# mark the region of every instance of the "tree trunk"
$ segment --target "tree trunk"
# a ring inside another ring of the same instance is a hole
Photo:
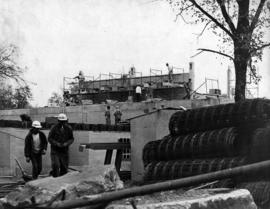
[[[247,63],[245,61],[241,60],[234,62],[235,68],[235,79],[235,102],[242,101],[240,100],[245,100],[246,81]]]
[[[246,80],[246,75],[248,62],[249,56],[249,51],[247,47],[246,48],[246,43],[242,42],[235,42],[234,45],[234,54],[235,60],[234,58],[235,74],[235,102],[242,101],[240,100],[245,100]]]
[[[248,61],[250,57],[250,43],[252,34],[250,30],[249,21],[249,8],[250,0],[237,0],[238,6],[238,19],[237,26],[234,39],[234,55],[235,77],[235,99],[236,103],[238,101],[245,100],[246,78],[246,76]]]

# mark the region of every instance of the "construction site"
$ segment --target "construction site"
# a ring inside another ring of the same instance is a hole
[[[228,94],[221,94],[217,80],[209,79],[197,88],[194,87],[194,66],[191,62],[188,72],[167,75],[151,75],[155,70],[151,70],[150,76],[135,76],[135,72],[115,78],[111,73],[107,79],[87,79],[87,77],[63,78],[65,105],[58,107],[49,107],[25,109],[0,110],[0,208],[124,208],[229,208],[270,208],[270,184],[269,173],[270,163],[268,150],[270,133],[269,123],[270,117],[270,100],[253,98],[236,103],[232,101],[233,94],[230,85],[230,71],[228,71]],[[50,145],[43,159],[43,168],[38,180],[31,179],[31,164],[26,162],[24,155],[25,137],[31,127],[33,121],[40,121],[43,132],[47,137],[53,125],[57,123],[57,115],[62,113],[67,116],[69,125],[73,128],[74,140],[69,149],[69,172],[65,175],[55,178],[51,176]],[[118,107],[122,112],[122,117],[119,123],[107,123],[104,114],[108,105],[112,114]],[[209,80],[217,84],[216,88],[206,87]],[[205,93],[197,93],[203,84],[206,89]],[[27,115],[31,120],[22,121],[22,115]],[[138,85],[141,89],[140,98],[136,94]]]

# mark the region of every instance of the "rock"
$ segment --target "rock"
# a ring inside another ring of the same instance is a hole
[[[39,205],[47,205],[55,201],[72,200],[72,199],[81,198],[87,195],[91,195],[108,191],[110,191],[124,188],[123,187],[123,183],[120,179],[114,167],[112,166],[103,166],[99,168],[96,167],[88,169],[82,172],[72,172],[60,177],[55,178],[49,177],[28,182],[24,187],[21,187],[14,191],[10,193],[4,198],[2,199],[2,203],[6,206],[18,207],[22,207]]]
[[[175,190],[155,193],[150,195],[140,196],[135,197],[113,202],[106,207],[106,209],[135,209],[133,208],[142,209],[181,209],[213,209],[217,208],[228,209],[258,209],[252,197],[248,190],[240,189],[241,190],[218,189],[208,189],[206,190],[192,190],[185,192],[182,190]]]

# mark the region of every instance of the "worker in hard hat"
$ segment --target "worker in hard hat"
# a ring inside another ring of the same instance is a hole
[[[115,125],[119,124],[121,121],[122,112],[121,111],[118,105],[117,107],[116,105],[116,109],[114,113],[115,121]]]
[[[54,126],[52,128],[49,133],[48,140],[51,145],[51,157],[52,169],[51,173],[53,177],[56,177],[61,176],[67,173],[68,169],[69,159],[69,147],[73,142],[74,140],[72,128],[67,124],[68,119],[66,115],[62,113],[58,115],[58,123]]]
[[[25,143],[24,152],[26,159],[27,163],[31,161],[32,165],[32,177],[33,179],[37,179],[42,169],[42,155],[46,155],[47,145],[47,140],[46,136],[40,129],[42,128],[40,122],[38,121],[33,121],[32,123],[32,127],[27,135],[25,139]]]
[[[106,125],[111,125],[111,117],[110,106],[108,105],[106,109],[105,114]]]

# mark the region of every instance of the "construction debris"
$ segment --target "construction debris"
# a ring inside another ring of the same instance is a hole
[[[210,173],[179,179],[167,181],[151,184],[123,189],[118,191],[105,192],[100,194],[86,196],[82,199],[78,199],[63,201],[61,202],[59,201],[52,204],[51,208],[65,209],[96,205],[102,203],[109,203],[109,202],[126,198],[138,196],[155,193],[156,192],[167,191],[196,185],[221,179],[226,179],[232,177],[238,176],[242,176],[246,173],[257,173],[270,168],[270,160],[238,167],[237,168],[227,169]]]
[[[173,209],[177,208],[194,209],[194,208],[199,209],[217,208],[228,209],[255,209],[257,208],[249,192],[243,189],[239,190],[229,190],[219,189],[217,190],[196,190],[185,192],[182,190],[175,190],[157,193],[149,195],[135,197],[113,202],[106,207],[106,209],[161,209]]]
[[[0,182],[0,198],[3,198],[4,197],[9,193],[13,191],[18,187],[24,185],[24,181],[15,181],[17,182],[11,181],[3,181],[5,182]]]
[[[73,200],[79,198],[83,198],[84,196],[97,194],[98,193],[121,189],[123,188],[123,183],[120,179],[114,167],[110,166],[103,166],[89,169],[82,172],[72,172],[65,175],[57,178],[49,177],[32,181],[26,183],[24,187],[19,187],[14,191],[10,193],[1,201],[4,206],[11,207],[38,207],[42,206],[47,207],[53,203],[58,201],[69,200]]]
[[[240,188],[247,189],[251,194],[255,202],[259,208],[263,209],[269,209],[270,207],[270,182],[268,181],[258,181],[254,182],[247,182],[241,183],[236,187]]]

